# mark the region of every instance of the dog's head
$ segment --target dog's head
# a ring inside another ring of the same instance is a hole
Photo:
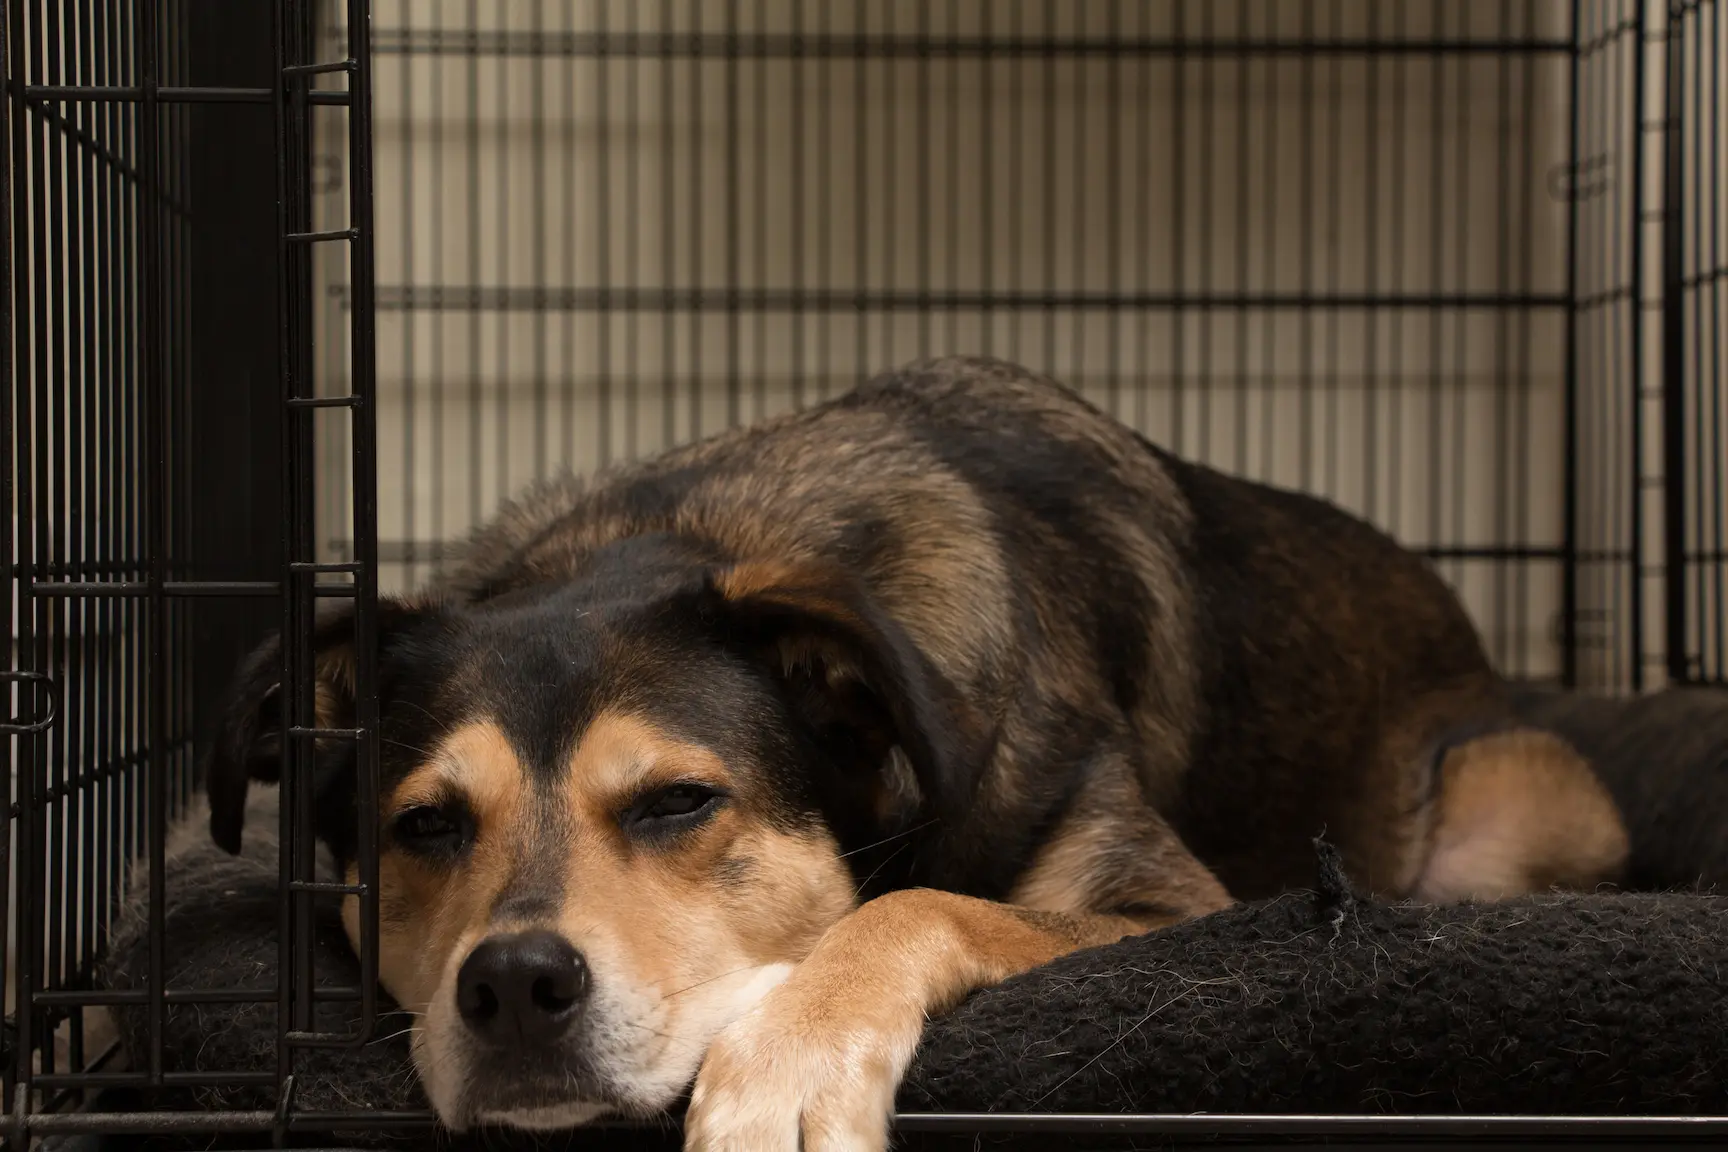
[[[605,1113],[646,1114],[673,1104],[692,1079],[711,1038],[772,988],[852,906],[869,875],[906,877],[916,832],[964,801],[977,772],[953,690],[912,642],[853,582],[834,570],[793,565],[671,563],[655,545],[638,543],[569,584],[528,589],[462,608],[394,601],[380,603],[377,617],[380,771],[379,975],[388,991],[417,1017],[413,1056],[431,1103],[448,1125],[568,1126]],[[280,775],[280,646],[272,640],[243,669],[207,774],[213,837],[238,851],[247,783]],[[316,748],[317,830],[351,880],[358,874],[355,745],[331,739]],[[318,727],[355,726],[353,613],[340,610],[319,620],[312,646]],[[344,920],[359,945],[359,903],[349,897]]]

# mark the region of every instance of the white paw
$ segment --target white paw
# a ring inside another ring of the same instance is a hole
[[[685,1152],[884,1152],[895,1093],[921,1035],[923,1014],[905,1003],[864,1003],[860,996],[824,996],[795,976],[719,1035],[710,1048],[697,1077],[685,1124]]]

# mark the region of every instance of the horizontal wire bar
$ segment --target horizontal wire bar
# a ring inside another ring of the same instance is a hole
[[[312,397],[292,397],[285,402],[290,409],[316,409],[357,407],[361,402],[361,397],[354,394],[332,396]]]
[[[309,726],[290,726],[287,731],[289,736],[301,738],[359,740],[364,736],[364,728],[329,728]]]
[[[1562,293],[1441,293],[1389,294],[1347,293],[1324,294],[1041,291],[889,291],[830,289],[572,288],[378,285],[374,296],[377,309],[388,311],[743,311],[816,312],[1053,309],[1340,309],[1368,311],[1454,309],[1563,309],[1572,302]],[[331,291],[346,307],[349,303],[349,288],[340,285]]]
[[[1038,58],[1088,56],[1116,58],[1180,56],[1190,58],[1285,57],[1308,58],[1345,55],[1457,56],[1462,55],[1570,55],[1575,48],[1571,40],[1552,38],[1504,39],[1267,39],[1097,38],[1087,37],[1036,39],[1020,37],[908,36],[673,33],[545,33],[383,29],[373,33],[373,51],[382,55],[470,55],[603,57],[650,60],[709,57],[727,59]]]
[[[899,1113],[892,1126],[902,1132],[970,1134],[1132,1134],[1197,1137],[1229,1136],[1286,1137],[1539,1137],[1544,1136],[1652,1138],[1717,1142],[1728,1136],[1728,1116],[1512,1116],[1207,1114]],[[97,1134],[204,1133],[267,1130],[282,1122],[293,1131],[424,1128],[436,1125],[435,1115],[425,1111],[299,1111],[291,1108],[279,1111],[76,1113],[33,1115],[25,1121],[32,1134]],[[596,1130],[667,1131],[666,1121],[602,1120],[587,1126]],[[13,1117],[0,1118],[0,1134],[12,1135]]]
[[[44,598],[137,598],[149,596],[155,587],[147,581],[92,581],[88,582],[42,582],[28,585],[31,595]],[[162,585],[163,593],[170,598],[213,597],[272,597],[281,594],[281,584],[271,581],[168,581]],[[336,598],[353,597],[354,585],[322,583],[315,586],[314,595]]]
[[[326,74],[342,72],[352,73],[357,70],[356,60],[349,58],[341,60],[286,66],[281,73],[286,77]]]
[[[60,1073],[34,1076],[31,1081],[36,1087],[48,1089],[93,1089],[122,1087],[193,1086],[225,1087],[234,1086],[269,1086],[276,1083],[277,1074],[267,1071],[237,1071],[168,1072],[163,1074],[160,1085],[146,1072],[127,1072]]]
[[[1406,546],[1423,555],[1439,559],[1484,560],[1561,560],[1566,555],[1561,545],[1492,545],[1486,544],[1425,546],[1412,544]],[[446,559],[454,555],[460,546],[459,542],[424,540],[409,541],[384,539],[377,542],[378,563],[403,563]],[[338,539],[329,542],[333,549],[340,550],[353,547],[351,541]]]
[[[285,236],[285,240],[290,243],[315,243],[340,240],[349,241],[356,239],[360,234],[357,228],[346,228],[325,231],[301,233],[290,233]]]
[[[290,891],[352,895],[362,895],[368,890],[366,885],[332,881],[310,881],[296,880],[290,882],[288,886]]]
[[[143,101],[143,89],[133,86],[66,85],[23,85],[23,94],[26,99],[96,103],[138,103]],[[185,87],[163,86],[154,89],[154,98],[158,103],[177,104],[218,103],[245,103],[268,104],[275,98],[271,88],[211,87]],[[340,90],[315,90],[307,94],[310,103],[322,105],[347,105],[350,93]],[[17,92],[17,84],[13,81],[12,90]]]
[[[136,1005],[149,1003],[149,991],[145,989],[58,989],[33,993],[32,1001],[39,1006],[60,1009]],[[241,988],[237,989],[168,989],[164,1000],[169,1005],[272,1004],[278,1000],[278,990],[265,988]],[[319,1002],[339,1003],[359,1000],[361,990],[355,986],[338,985],[313,989],[313,999]]]

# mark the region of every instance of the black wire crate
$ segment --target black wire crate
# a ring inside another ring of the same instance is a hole
[[[583,473],[835,395],[865,376],[926,354],[982,351],[1051,373],[1163,446],[1229,471],[1328,496],[1435,560],[1508,676],[1627,695],[1671,685],[1728,685],[1728,395],[1723,103],[1728,17],[1724,0],[1013,0],[13,0],[4,7],[4,412],[0,443],[12,651],[7,739],[4,1139],[169,1137],[234,1147],[426,1137],[428,1113],[307,1105],[295,1087],[403,1026],[377,991],[378,852],[365,838],[356,875],[330,876],[311,839],[315,741],[355,742],[362,828],[377,825],[376,600],[440,575],[455,543],[507,495],[564,467]],[[187,861],[204,849],[197,768],[234,667],[268,629],[283,630],[284,785],[264,867],[276,880],[270,936],[230,984],[191,987],[167,960]],[[1491,1117],[927,1116],[901,1118],[920,1139],[1121,1141],[1722,1140],[1718,1120]],[[352,729],[316,727],[310,632],[322,600],[354,600],[358,709]],[[250,1021],[260,1038],[233,1067],[188,1072],[173,1045],[200,1018]],[[351,896],[364,927],[355,971],[325,971],[330,903]]]

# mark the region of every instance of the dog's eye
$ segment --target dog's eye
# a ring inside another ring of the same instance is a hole
[[[392,835],[399,844],[408,850],[431,853],[445,853],[458,850],[468,838],[465,821],[456,813],[432,806],[418,806],[405,810],[397,815],[391,826]]]
[[[625,825],[650,834],[668,833],[692,826],[706,819],[717,810],[725,796],[719,790],[696,784],[676,784],[645,795],[629,808],[624,818]]]

